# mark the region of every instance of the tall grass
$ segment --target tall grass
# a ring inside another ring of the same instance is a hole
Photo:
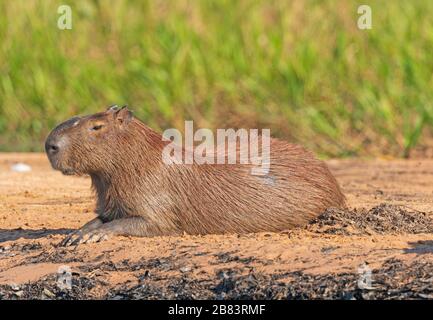
[[[369,1],[373,14],[373,30],[357,29],[357,7],[365,1],[204,0],[100,1],[69,1],[73,11],[73,30],[57,29],[57,7],[66,2],[53,0],[29,1],[25,0],[9,1],[1,0],[0,5],[0,150],[41,150],[44,137],[54,125],[70,116],[98,111],[113,103],[130,105],[137,115],[152,127],[160,130],[172,126],[182,129],[184,120],[194,120],[197,127],[270,127],[273,135],[303,144],[324,156],[383,155],[407,156],[412,148],[431,135],[433,118],[433,1]]]

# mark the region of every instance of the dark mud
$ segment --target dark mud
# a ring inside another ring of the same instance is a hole
[[[186,274],[181,277],[153,277],[151,271],[145,269],[150,265],[146,263],[130,264],[123,262],[121,268],[140,269],[144,271],[139,280],[140,284],[132,287],[122,286],[115,289],[109,289],[105,295],[97,298],[118,300],[125,299],[232,299],[240,300],[245,299],[342,299],[359,300],[382,299],[433,299],[433,262],[414,262],[408,265],[399,260],[390,259],[379,268],[371,270],[371,284],[367,286],[359,284],[361,274],[349,273],[322,275],[313,275],[300,272],[295,272],[275,274],[271,276],[252,271],[247,275],[240,275],[234,270],[221,270],[215,274],[214,278],[201,280],[190,278]],[[56,276],[51,275],[33,283],[29,283],[21,286],[0,286],[0,299],[91,299],[95,297],[92,291],[99,286],[108,286],[104,282],[74,272],[72,282],[72,287],[68,290],[60,290],[56,285]]]

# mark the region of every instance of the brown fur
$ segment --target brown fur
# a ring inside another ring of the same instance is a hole
[[[104,112],[81,118],[74,118],[56,127],[47,139],[46,147],[52,166],[66,174],[90,175],[97,198],[96,212],[103,225],[115,221],[119,223],[111,224],[110,231],[119,234],[149,236],[183,234],[240,233],[267,231],[279,231],[306,224],[329,207],[344,207],[344,198],[335,179],[325,164],[301,147],[271,138],[270,172],[265,176],[257,176],[250,173],[252,165],[230,164],[223,165],[199,164],[187,164],[165,165],[162,161],[162,150],[168,142],[163,141],[160,135],[132,116],[126,108],[119,109],[113,108]],[[57,144],[61,146],[51,153],[51,146]],[[273,183],[267,182],[270,177]]]

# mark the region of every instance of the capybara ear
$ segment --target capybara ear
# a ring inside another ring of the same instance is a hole
[[[128,124],[131,120],[133,116],[132,112],[126,107],[128,106],[123,106],[122,108],[118,109],[115,113],[115,118],[117,122],[120,126],[124,126]]]
[[[118,105],[114,104],[114,105],[109,106],[106,111],[109,112],[114,112],[120,110],[120,107]]]

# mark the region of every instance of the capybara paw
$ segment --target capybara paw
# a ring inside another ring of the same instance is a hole
[[[99,230],[96,230],[85,233],[81,232],[83,231],[78,231],[71,234],[66,237],[60,244],[60,246],[75,246],[80,244],[91,243],[100,242],[108,239],[109,237],[109,233]]]
[[[78,231],[75,231],[66,236],[59,244],[59,246],[68,246],[72,245],[72,243],[82,235],[82,234],[81,230],[76,230]]]

